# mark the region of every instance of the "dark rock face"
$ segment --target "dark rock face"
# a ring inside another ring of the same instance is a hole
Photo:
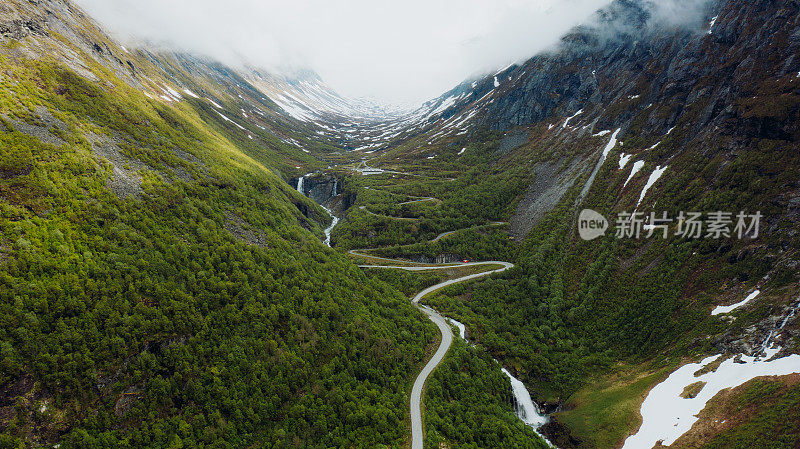
[[[617,0],[598,14],[595,26],[579,28],[563,38],[557,50],[537,56],[503,73],[502,94],[486,106],[481,116],[483,128],[503,131],[544,121],[553,117],[567,117],[581,109],[605,129],[628,128],[633,116],[655,105],[641,132],[663,134],[689,112],[699,110],[694,123],[697,129],[719,126],[722,133],[750,137],[789,139],[796,136],[796,129],[779,110],[766,111],[737,107],[763,89],[764,80],[775,79],[800,72],[800,58],[795,57],[800,47],[800,6],[794,1],[761,0],[743,3],[731,0],[708,1],[706,15],[690,25],[668,25],[654,18],[641,0]],[[450,114],[479,97],[494,80],[492,75],[474,84],[473,94],[451,108]],[[782,89],[781,94],[797,95],[796,89],[775,85],[772,90]],[[717,17],[711,30],[708,23],[712,17]]]
[[[571,435],[568,428],[556,420],[551,418],[551,420],[538,429],[547,439],[557,447],[561,449],[571,449],[580,447],[582,441],[579,439]]]
[[[22,39],[30,35],[46,35],[47,33],[46,29],[43,24],[44,23],[33,21],[13,20],[5,23],[0,23],[0,37],[15,39],[17,40]]]
[[[331,176],[313,176],[305,178],[304,182],[304,194],[316,202],[323,205],[327,204],[340,193],[340,188],[338,179]],[[293,180],[293,184],[297,186],[297,180]]]
[[[800,301],[781,307],[775,307],[771,315],[743,330],[739,329],[731,330],[714,339],[712,343],[719,352],[726,354],[746,354],[752,356],[762,356],[766,348],[773,343],[783,347],[788,347],[793,339],[798,337],[797,329],[791,329],[799,317]]]
[[[529,138],[528,133],[520,130],[515,132],[510,133],[505,137],[501,141],[498,147],[497,151],[503,154],[507,154],[524,145],[527,143]]]
[[[357,199],[357,194],[353,193],[342,193],[341,209],[343,212],[351,208],[355,203]]]
[[[485,105],[481,115],[483,128],[507,132],[508,137],[522,127],[556,125],[550,133],[541,132],[553,145],[569,143],[568,139],[595,131],[622,128],[620,136],[626,140],[623,151],[652,166],[670,164],[670,175],[697,163],[716,158],[721,161],[719,170],[740,158],[753,157],[765,151],[762,140],[774,140],[774,161],[793,160],[800,137],[800,57],[800,1],[753,0],[748,2],[709,0],[706,15],[699,20],[700,26],[677,28],[655,23],[638,1],[615,1],[596,27],[579,29],[565,37],[557,50],[533,58],[511,70],[494,101]],[[521,239],[563,195],[575,178],[561,161],[550,165],[542,163],[533,166],[531,186],[521,199],[510,221],[513,235]],[[743,329],[735,327],[711,342],[716,350],[730,354],[760,354],[770,335],[786,322],[782,334],[772,340],[785,348],[796,334],[796,318],[788,318],[788,307],[774,307],[769,316]],[[781,183],[782,196],[768,198],[782,213],[783,232],[772,222],[764,226],[774,239],[783,239],[768,251],[784,254],[796,241],[800,202],[797,191],[800,181],[794,175]],[[557,418],[539,430],[559,448],[574,448],[582,445]],[[597,197],[612,203],[629,204],[617,184],[610,183],[606,191],[596,192]],[[583,113],[572,122],[594,128],[583,132],[577,124],[571,132],[559,130],[564,119],[583,109]],[[674,127],[678,127],[669,146],[646,150]],[[599,153],[602,146],[589,147],[578,144],[575,153],[584,158],[590,152]],[[707,179],[735,189],[735,183],[709,172]],[[763,258],[767,252],[765,248],[749,248]],[[736,252],[737,258],[755,257],[752,253]],[[766,177],[761,165],[755,164],[760,171],[752,178]],[[663,262],[655,257],[645,271]],[[749,193],[753,190],[746,187],[738,189]],[[743,273],[738,280],[748,281]]]
[[[411,259],[413,262],[427,264],[433,264],[456,263],[461,262],[465,258],[459,255],[449,254],[440,254],[435,257],[431,257],[420,255],[413,256]]]
[[[549,212],[558,204],[583,171],[590,167],[582,165],[580,161],[572,162],[567,170],[560,170],[564,160],[552,163],[540,163],[534,169],[534,181],[525,193],[515,210],[509,221],[511,234],[514,238],[519,240],[523,239],[534,226]]]

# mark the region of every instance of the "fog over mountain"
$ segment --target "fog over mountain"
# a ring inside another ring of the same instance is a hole
[[[308,0],[287,2],[244,0],[221,1],[211,0],[78,0],[80,4],[123,40],[141,39],[207,55],[231,64],[244,62],[269,69],[312,68],[336,89],[349,96],[368,96],[391,102],[419,102],[438,95],[469,76],[524,59],[554,44],[563,33],[609,2],[605,0],[432,0],[413,0],[401,2],[358,0],[343,2]]]

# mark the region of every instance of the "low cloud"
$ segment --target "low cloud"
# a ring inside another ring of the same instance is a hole
[[[704,19],[709,7],[710,0],[655,0],[646,2],[646,8],[651,14],[651,22],[654,24],[693,28],[698,28],[705,24]]]
[[[390,102],[420,102],[440,94],[471,75],[525,59],[555,44],[561,35],[585,20],[611,0],[352,0],[291,0],[75,0],[114,34],[126,41],[141,40],[208,56],[229,64],[246,63],[275,71],[300,68],[312,68],[341,93],[352,96],[367,96]]]

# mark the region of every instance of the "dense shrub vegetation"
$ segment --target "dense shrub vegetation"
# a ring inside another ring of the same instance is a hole
[[[300,226],[300,222],[319,232],[314,216],[325,216],[260,163],[247,156],[221,134],[210,130],[184,105],[174,109],[146,99],[97,68],[117,89],[103,89],[54,64],[6,61],[0,96],[0,112],[7,116],[0,131],[0,322],[0,382],[8,392],[1,399],[4,446],[14,445],[33,431],[41,441],[61,441],[61,447],[360,447],[399,446],[407,437],[407,397],[413,371],[423,362],[424,348],[434,335],[434,329],[401,294],[381,281],[371,279]],[[52,146],[16,130],[14,123],[37,123],[36,106],[47,107],[64,125],[52,130],[64,143]],[[104,160],[94,153],[90,134],[105,136],[138,171]],[[126,170],[141,186],[126,195],[112,193],[109,180]],[[245,229],[260,237],[257,245],[244,243],[231,229]],[[294,206],[301,203],[312,213],[308,219]],[[179,169],[189,172],[188,180],[174,175]],[[195,155],[191,163],[177,154]]]
[[[548,447],[538,436],[513,413],[511,406],[512,402],[510,381],[500,370],[498,364],[484,350],[470,346],[458,338],[443,363],[437,368],[428,385],[425,415],[426,428],[430,429],[426,435],[425,448],[437,449],[443,443],[453,448],[531,448],[544,449]]]

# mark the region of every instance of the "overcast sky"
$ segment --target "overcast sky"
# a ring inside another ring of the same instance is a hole
[[[133,38],[161,42],[180,49],[204,54],[230,64],[245,62],[267,69],[312,68],[341,94],[356,97],[370,97],[394,103],[416,103],[437,96],[470,76],[525,59],[553,45],[564,32],[586,19],[597,9],[607,4],[607,0],[204,0],[75,0],[120,39],[130,42]]]

